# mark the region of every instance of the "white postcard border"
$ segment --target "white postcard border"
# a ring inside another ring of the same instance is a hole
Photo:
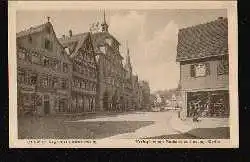
[[[237,1],[176,1],[177,2],[169,1],[107,1],[49,1],[9,1],[8,20],[8,47],[9,51],[8,56],[9,66],[9,147],[12,148],[239,148],[239,133],[238,104],[238,60],[237,27]],[[99,9],[97,8],[114,9],[227,9],[228,13],[228,21],[229,33],[228,37],[229,43],[229,68],[230,73],[229,77],[230,111],[230,139],[227,140],[218,138],[216,143],[214,139],[203,139],[204,143],[200,143],[201,139],[187,139],[188,142],[184,144],[185,139],[175,139],[181,143],[170,143],[165,139],[160,139],[156,140],[150,139],[143,143],[139,143],[134,139],[104,140],[73,139],[65,140],[57,140],[53,139],[39,140],[21,140],[17,138],[17,95],[16,52],[16,10],[74,10],[78,9],[87,10]],[[153,141],[165,141],[161,143],[153,143]],[[196,140],[196,144],[192,142]],[[211,143],[207,142],[210,140]]]

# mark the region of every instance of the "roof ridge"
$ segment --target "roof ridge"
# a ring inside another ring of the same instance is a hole
[[[71,36],[71,37],[68,36],[57,38],[62,41],[64,40],[68,40],[78,37],[83,36],[91,33],[89,32],[82,32],[84,33],[79,33]]]
[[[53,25],[49,22],[45,22],[47,23],[43,23],[39,25],[34,25],[27,29],[21,31],[15,34],[18,36],[16,37],[23,36],[25,35],[25,33],[31,32],[31,30],[34,30],[42,27],[48,24]]]
[[[211,25],[215,23],[215,22],[227,20],[227,17],[223,17],[222,19],[216,19],[211,21],[198,24],[187,27],[185,27],[178,30],[180,31],[188,29],[191,29],[206,25]]]

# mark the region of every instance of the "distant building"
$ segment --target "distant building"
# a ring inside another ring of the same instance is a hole
[[[183,100],[182,104],[183,110],[182,115],[190,117],[193,115],[193,111],[197,108],[202,112],[201,115],[208,117],[212,117],[216,116],[221,117],[229,117],[229,92],[228,88],[229,84],[228,77],[229,72],[228,61],[228,22],[227,18],[219,18],[211,22],[190,27],[180,30],[178,36],[177,56],[177,60],[180,64],[180,83],[182,99]]]
[[[68,112],[70,107],[71,86],[71,82],[72,64],[69,59],[67,54],[62,46],[59,42],[54,32],[52,24],[48,21],[47,23],[34,27],[31,27],[30,29],[17,33],[16,37],[17,49],[17,89],[18,93],[17,97],[18,101],[18,114],[33,113],[42,114],[40,115],[46,114],[61,113]]]
[[[146,109],[147,110],[151,109],[150,94],[150,90],[149,83],[146,81],[141,81],[139,82],[142,93],[142,109]]]
[[[138,77],[137,75],[133,75],[132,78],[133,95],[133,102],[134,102],[133,104],[135,109],[137,110],[141,110],[142,108],[143,97],[142,94],[142,90],[139,83]]]

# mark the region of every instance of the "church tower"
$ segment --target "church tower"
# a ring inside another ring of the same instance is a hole
[[[104,17],[102,25],[101,23],[102,28],[102,32],[108,32],[108,27],[109,27],[107,23],[106,24],[106,20],[105,11],[104,12]]]
[[[130,77],[128,78],[132,79],[132,67],[131,63],[129,49],[127,45],[126,61],[125,64],[125,68],[128,72],[128,76],[126,77]]]

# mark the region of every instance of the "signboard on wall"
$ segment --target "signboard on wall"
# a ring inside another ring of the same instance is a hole
[[[203,76],[207,75],[206,74],[206,65],[204,64],[199,63],[201,64],[196,64],[195,67],[195,71],[196,77]]]

